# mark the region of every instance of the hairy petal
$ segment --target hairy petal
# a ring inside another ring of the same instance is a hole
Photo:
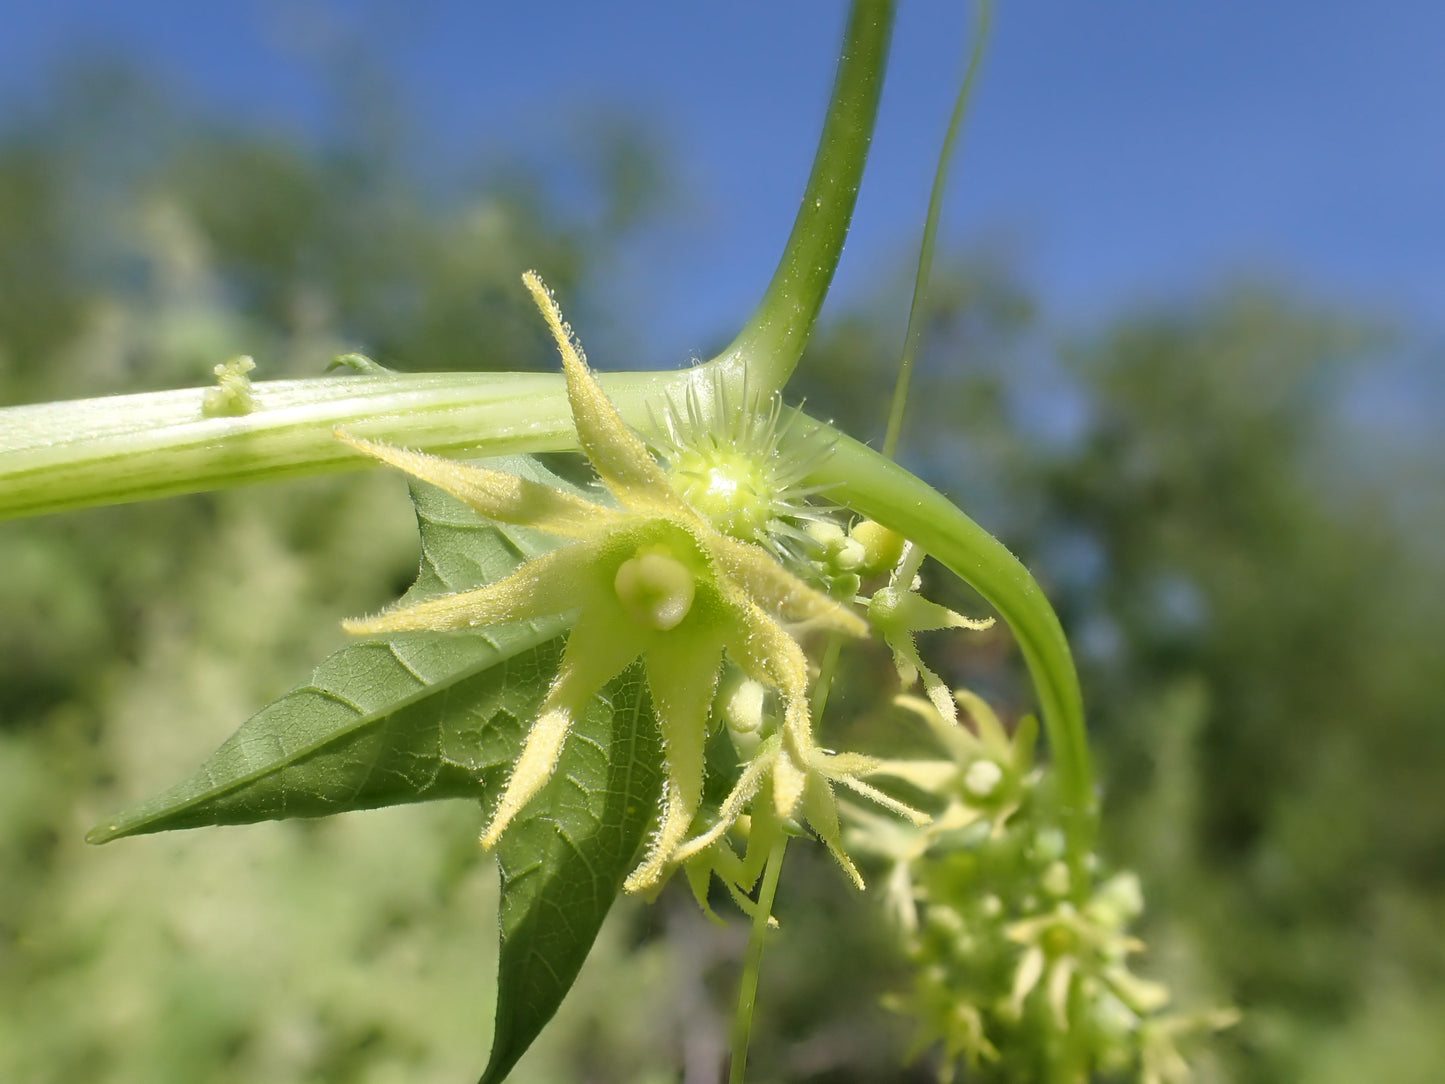
[[[786,819],[794,816],[805,794],[808,777],[807,772],[799,766],[794,754],[789,750],[783,750],[774,760],[772,777],[774,808],[778,816]]]
[[[869,626],[860,616],[838,601],[808,585],[787,570],[760,547],[715,533],[707,538],[709,550],[722,571],[736,581],[756,602],[793,620],[816,621],[832,629],[858,637],[866,637]]]
[[[699,637],[666,633],[655,638],[646,655],[648,681],[663,738],[667,775],[662,821],[643,862],[627,880],[625,888],[637,893],[657,883],[685,836],[701,802],[708,721],[723,650],[721,642],[697,643]]]
[[[996,620],[992,617],[977,619],[966,617],[948,608],[910,592],[902,594],[898,604],[901,618],[912,631],[927,631],[954,628],[982,631],[991,628]]]
[[[1024,1001],[1037,985],[1044,974],[1047,963],[1046,956],[1041,948],[1031,945],[1026,950],[1015,972],[1013,987],[1007,1003],[1011,1014],[1016,1018],[1022,1016]]]
[[[584,612],[569,637],[557,677],[541,707],[492,820],[481,838],[482,845],[490,849],[500,838],[507,825],[552,776],[568,729],[596,692],[637,658],[642,646],[640,637],[626,635],[611,615],[599,616],[593,607]]]
[[[779,624],[738,589],[725,582],[719,582],[720,592],[730,611],[725,633],[725,644],[728,651],[748,675],[777,690],[788,700],[805,695],[807,682],[806,658],[800,646]]]
[[[885,632],[885,641],[893,652],[895,666],[903,688],[910,687],[921,675],[926,694],[939,715],[951,725],[957,722],[957,708],[954,699],[945,682],[923,662],[919,654],[911,631]]]
[[[904,760],[886,759],[878,762],[870,774],[888,776],[905,781],[925,791],[936,792],[953,783],[961,773],[958,764],[951,760]]]
[[[813,746],[807,694],[807,661],[801,647],[783,628],[738,588],[723,580],[718,583],[730,611],[725,642],[728,652],[749,676],[779,691],[784,701],[784,729],[788,756],[801,768]],[[790,774],[776,784],[780,815],[790,816],[801,796],[801,784],[795,787]]]
[[[1076,967],[1072,959],[1066,957],[1056,961],[1049,972],[1047,984],[1047,999],[1058,1029],[1062,1032],[1067,1031],[1069,1026],[1067,1009],[1069,993]]]
[[[717,822],[706,832],[683,845],[673,854],[676,861],[685,861],[720,840],[739,818],[748,804],[758,793],[779,753],[778,739],[774,737],[765,742],[746,766],[721,808]]]
[[[711,908],[708,898],[712,875],[716,873],[741,911],[751,917],[756,914],[756,903],[743,893],[751,890],[753,882],[745,883],[744,863],[726,842],[718,842],[706,856],[695,856],[683,865],[683,871],[695,900],[706,916],[718,923],[723,921]]]
[[[511,821],[551,777],[574,716],[563,708],[551,708],[542,712],[532,725],[521,753],[515,765],[492,820],[481,837],[481,845],[488,850],[494,847]]]
[[[885,808],[897,816],[908,820],[916,826],[922,827],[932,822],[932,817],[898,800],[851,774],[840,774],[831,777],[839,784]],[[882,766],[878,770],[882,775]]]
[[[840,827],[835,796],[828,781],[820,774],[815,772],[808,776],[801,804],[805,818],[835,859],[860,891],[864,888],[863,878],[842,847]]]
[[[617,512],[537,482],[481,467],[390,445],[354,438],[337,428],[336,437],[361,452],[378,459],[455,496],[486,517],[502,523],[524,525],[569,539],[591,539],[622,518]]]
[[[368,618],[344,620],[343,629],[361,635],[414,630],[451,630],[514,622],[558,614],[582,605],[587,595],[593,592],[595,546],[581,541],[531,559],[505,578],[478,589],[446,596]]]
[[[561,354],[574,422],[580,442],[599,477],[626,507],[636,511],[661,513],[692,521],[697,517],[669,485],[661,469],[641,441],[623,421],[590,372],[584,356],[549,289],[535,272],[527,271],[522,278],[548,324]]]

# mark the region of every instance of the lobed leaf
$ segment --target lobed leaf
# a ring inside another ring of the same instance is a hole
[[[87,838],[96,844],[131,835],[181,828],[329,814],[408,802],[448,798],[487,798],[500,788],[534,711],[555,673],[565,619],[553,619],[451,634],[408,633],[350,644],[323,661],[308,682],[258,711],[189,778],[170,790],[93,830]],[[423,547],[420,572],[405,601],[418,602],[506,576],[523,558],[551,548],[552,541],[520,528],[498,528],[448,496],[426,486],[412,487]],[[504,468],[555,484],[556,480],[531,459],[506,461]]]
[[[477,798],[490,814],[556,671],[568,620],[562,617],[486,629],[447,633],[398,633],[349,645],[322,662],[308,682],[258,711],[186,781],[89,833],[92,842],[172,829],[322,815],[392,804],[448,798]],[[662,747],[641,667],[634,664],[596,696],[571,729],[552,779],[515,820],[498,849],[501,878],[501,941],[495,1038],[484,1080],[501,1081],[552,1017],[577,975],[653,821],[662,785]],[[408,605],[495,581],[555,543],[521,527],[498,527],[429,485],[412,488],[421,535],[422,559],[417,581],[401,602]],[[570,488],[531,459],[515,459],[502,469],[560,488]]]

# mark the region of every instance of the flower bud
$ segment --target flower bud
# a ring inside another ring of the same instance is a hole
[[[963,786],[969,795],[977,799],[986,799],[995,792],[1004,776],[1004,771],[995,761],[985,758],[980,758],[969,765],[963,776]]]
[[[874,521],[865,519],[854,525],[850,531],[851,539],[862,547],[864,557],[858,571],[865,575],[877,575],[892,569],[901,558],[905,541],[901,535]]]

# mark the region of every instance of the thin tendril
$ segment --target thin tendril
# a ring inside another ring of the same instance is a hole
[[[891,459],[896,457],[918,344],[922,334],[923,313],[949,170],[962,124],[972,99],[973,88],[982,65],[992,20],[993,0],[980,0],[972,48],[942,147],[932,188],[920,252],[918,268],[898,376],[895,385],[882,452]]]
[[[781,832],[771,847],[765,867],[741,977],[738,1007],[734,1020],[729,1084],[744,1084],[745,1070],[762,956],[777,886],[788,839],[786,832]]]

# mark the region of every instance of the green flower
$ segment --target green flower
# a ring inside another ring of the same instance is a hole
[[[921,676],[926,694],[941,716],[951,722],[958,721],[953,699],[945,682],[922,661],[915,643],[916,632],[956,628],[980,631],[993,627],[994,618],[971,619],[920,596],[921,580],[918,574],[926,554],[916,545],[907,543],[886,587],[880,588],[868,602],[868,619],[883,635],[894,656],[895,666],[904,689],[911,687]]]
[[[927,824],[910,826],[849,806],[847,839],[853,847],[887,860],[890,866],[884,891],[885,906],[901,932],[912,937],[918,930],[916,867],[931,852],[973,845],[979,834],[972,830],[982,822],[988,835],[999,838],[1038,779],[1032,756],[1039,726],[1032,716],[1022,718],[1011,737],[991,707],[980,696],[961,688],[952,695],[976,729],[945,718],[931,701],[908,695],[897,696],[894,703],[921,718],[947,754],[948,759],[884,759],[873,762],[870,773],[900,779],[946,803]]]
[[[1139,1043],[1141,1050],[1140,1084],[1186,1084],[1192,1076],[1189,1066],[1177,1047],[1181,1039],[1193,1039],[1212,1032],[1231,1028],[1241,1020],[1241,1014],[1232,1007],[1185,1014],[1166,1014],[1146,1019],[1139,1027]]]
[[[868,629],[861,617],[793,575],[761,546],[726,535],[713,521],[689,504],[602,392],[549,291],[534,272],[523,275],[559,346],[575,425],[582,449],[619,507],[609,507],[486,468],[336,434],[357,449],[449,492],[492,520],[535,528],[567,540],[567,544],[523,564],[507,577],[483,587],[344,624],[349,632],[367,635],[412,630],[449,630],[522,621],[578,610],[555,681],[545,697],[482,842],[489,849],[552,774],[573,720],[598,690],[641,657],[664,740],[666,782],[660,823],[643,861],[626,882],[631,892],[659,884],[701,804],[709,713],[724,652],[751,678],[778,693],[785,711],[776,760],[775,802],[781,815],[790,816],[801,804],[816,757],[807,696],[807,658],[784,619],[862,637]]]
[[[1024,947],[1008,1001],[1009,1013],[1016,1018],[1022,1015],[1025,1001],[1035,989],[1043,988],[1055,1024],[1061,1032],[1069,1028],[1069,994],[1076,977],[1083,981],[1090,1001],[1095,1001],[1104,989],[1140,1018],[1156,1012],[1170,999],[1165,986],[1138,977],[1126,966],[1125,957],[1144,948],[1143,943],[1125,933],[1127,928],[1142,912],[1143,902],[1136,875],[1124,871],[1098,887],[1082,911],[1065,900],[1047,912],[1011,923],[1005,931],[1008,938]]]
[[[883,770],[948,798],[948,810],[935,820],[934,835],[966,826],[983,817],[991,821],[996,834],[1016,812],[1037,775],[1033,767],[1034,748],[1038,733],[1038,722],[1032,715],[1021,718],[1011,737],[992,708],[981,697],[965,688],[953,692],[951,701],[963,709],[974,729],[941,714],[933,702],[910,696],[899,696],[894,701],[923,720],[951,759],[945,762],[889,762]]]
[[[930,818],[863,781],[861,777],[882,772],[884,762],[861,754],[827,752],[810,743],[800,756],[789,747],[786,728],[763,741],[749,760],[710,829],[685,844],[675,853],[678,861],[691,861],[715,848],[723,854],[715,868],[730,889],[749,890],[751,882],[732,881],[725,835],[741,819],[744,811],[752,807],[750,855],[759,830],[772,832],[776,818],[787,819],[798,809],[859,889],[865,882],[843,848],[834,785],[842,785],[919,826],[929,823]],[[743,868],[754,869],[746,857]],[[766,801],[770,788],[772,801]]]

